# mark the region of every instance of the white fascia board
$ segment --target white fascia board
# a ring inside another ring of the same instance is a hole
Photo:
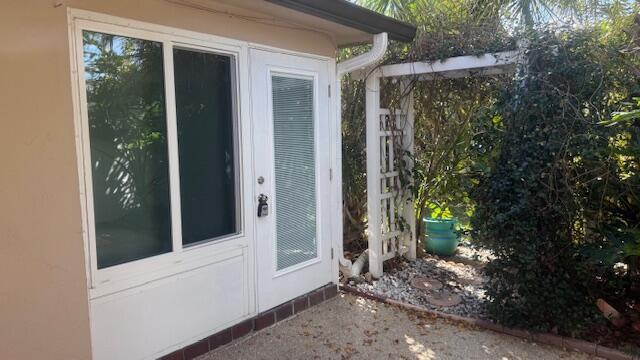
[[[386,65],[382,66],[377,70],[380,77],[393,77],[453,72],[452,77],[460,77],[460,71],[464,71],[465,74],[469,74],[475,70],[485,72],[489,69],[496,68],[505,68],[508,72],[510,67],[517,63],[520,57],[520,52],[515,50],[490,54],[489,53],[478,56],[472,55],[455,57],[429,62],[417,62]],[[490,72],[485,74],[488,75],[493,74]]]

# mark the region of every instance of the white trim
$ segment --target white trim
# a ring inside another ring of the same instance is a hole
[[[260,44],[249,42],[248,44],[248,48],[251,49],[266,51],[274,53],[278,53],[287,55],[291,55],[314,59],[326,61],[327,60],[334,60],[334,58],[326,56],[309,53],[291,50],[286,49],[278,47]]]
[[[91,171],[87,171],[91,166],[90,154],[89,131],[87,122],[84,120],[88,119],[85,79],[83,53],[77,49],[82,46],[82,29],[77,22],[73,22],[74,30],[73,42],[75,47],[71,49],[74,53],[75,67],[74,71],[77,75],[78,92],[78,104],[80,111],[77,121],[79,126],[81,136],[77,139],[80,143],[79,147],[83,150],[77,154],[82,159],[79,167],[83,173],[82,179],[86,197],[84,200],[86,213],[85,212],[86,225],[85,238],[88,260],[88,268],[90,276],[90,288],[92,288],[96,282],[96,271],[92,270],[97,268],[97,261],[94,255],[96,252],[96,244],[88,239],[95,239],[95,228],[93,200],[92,176]]]
[[[160,34],[171,37],[180,37],[194,41],[201,42],[205,42],[209,44],[218,44],[222,46],[242,47],[248,44],[242,41],[214,35],[187,30],[135,20],[96,12],[72,8],[68,8],[68,13],[71,20],[87,20],[94,24],[103,24],[120,26],[134,30],[138,30]]]
[[[88,195],[85,185],[84,170],[84,163],[82,141],[82,108],[80,98],[80,85],[82,78],[78,73],[79,64],[76,54],[76,30],[75,25],[68,8],[67,17],[67,26],[69,46],[70,71],[70,75],[74,128],[74,132],[78,178],[79,196],[81,215],[81,232],[84,254],[84,264],[86,288],[90,289],[92,282],[91,260],[89,256],[90,252],[88,239],[87,216],[87,206],[86,199]],[[87,295],[86,304],[88,309],[90,309],[90,300]],[[92,319],[90,311],[88,315],[90,325],[91,324]],[[89,327],[90,336],[93,331],[91,326]]]
[[[242,159],[246,165],[241,167],[248,172],[239,174],[242,186],[246,191],[243,201],[243,212],[251,214],[245,218],[244,227],[245,231],[251,231],[251,235],[248,240],[248,265],[247,274],[248,292],[247,296],[249,313],[257,313],[258,305],[258,296],[257,281],[258,277],[256,233],[256,218],[253,214],[254,204],[257,195],[254,181],[256,172],[254,151],[252,147],[255,142],[254,133],[255,126],[252,107],[251,74],[251,67],[248,45],[242,47],[236,62],[238,70],[237,93],[239,94],[237,100],[240,111],[238,115],[240,120],[239,124],[238,149],[243,152]],[[241,67],[245,71],[240,71]]]
[[[332,264],[332,278],[335,284],[339,284],[339,268],[340,264],[339,260],[343,257],[342,249],[343,245],[342,202],[342,148],[341,117],[339,113],[341,111],[340,94],[341,83],[337,76],[331,76],[331,74],[336,74],[337,70],[336,62],[333,58],[328,65],[328,74],[330,74],[328,81],[331,91],[328,101],[329,110],[328,114],[329,140],[329,148],[330,160],[329,162],[330,174],[329,190],[331,194],[328,208],[329,214],[329,218],[328,222],[331,230],[328,235],[330,239],[331,249],[333,255]],[[336,108],[338,111],[331,111]]]
[[[331,159],[327,155],[332,128],[328,122],[333,111],[329,106],[326,88],[332,80],[329,71],[331,61],[257,49],[250,49],[252,89],[252,106],[255,137],[254,150],[256,176],[263,175],[266,179],[261,185],[254,182],[255,190],[254,196],[261,192],[267,194],[274,201],[268,217],[258,219],[255,223],[256,231],[256,249],[258,258],[256,264],[258,272],[257,287],[259,296],[258,309],[262,311],[332,281],[333,277],[332,262],[330,258],[331,246],[331,214],[325,214],[331,201],[332,196],[326,193],[332,191],[328,175]],[[294,77],[300,75],[305,78],[314,77],[314,110],[315,114],[314,131],[314,153],[316,165],[315,177],[316,185],[316,205],[319,209],[316,215],[318,256],[305,262],[288,267],[276,274],[274,214],[278,212],[277,199],[272,197],[274,185],[273,170],[273,144],[271,139],[273,130],[272,92],[268,83],[273,73]]]
[[[183,248],[182,239],[182,222],[181,211],[179,155],[176,105],[175,90],[173,52],[173,45],[169,42],[163,42],[163,64],[165,95],[165,103],[167,143],[170,201],[170,209],[172,244],[172,252],[182,252]]]
[[[272,227],[274,243],[272,260],[273,278],[281,276],[316,263],[322,261],[322,236],[324,232],[322,228],[322,209],[321,196],[322,194],[320,173],[322,168],[319,155],[320,151],[319,98],[319,86],[318,73],[299,69],[293,67],[271,66],[267,66],[268,78],[267,83],[268,93],[267,97],[268,105],[268,113],[270,132],[270,138],[273,163],[275,164],[274,130],[273,105],[273,89],[272,84],[273,76],[279,76],[313,81],[313,107],[314,147],[314,163],[316,215],[316,256],[301,263],[279,270],[277,266],[277,226]],[[275,217],[277,213],[277,195],[275,189],[275,166],[272,166],[271,182],[273,217],[275,226]]]
[[[418,75],[419,76],[419,80],[424,81],[434,80],[443,78],[452,79],[468,77],[473,77],[486,76],[497,75],[513,73],[515,69],[515,64],[513,65],[504,65],[493,67],[484,68],[480,68],[465,70],[457,70]]]
[[[247,83],[247,76],[240,72],[239,64],[247,56],[246,45],[240,42],[209,35],[190,32],[69,8],[70,47],[72,67],[72,85],[76,86],[74,100],[76,114],[75,121],[76,125],[80,187],[83,222],[83,233],[90,298],[95,298],[136,286],[190,269],[202,262],[202,256],[210,256],[228,251],[224,249],[249,246],[252,232],[251,222],[246,219],[247,183],[244,179],[244,168],[247,164],[246,152],[252,150],[247,146],[236,146],[237,191],[237,204],[240,215],[237,220],[239,232],[215,241],[182,247],[180,207],[177,131],[173,71],[173,48],[201,50],[232,56],[234,65],[234,77]],[[82,35],[83,30],[94,31],[161,42],[163,46],[163,58],[165,89],[165,101],[167,125],[167,148],[169,159],[169,170],[173,251],[166,253],[101,269],[97,269],[94,212],[91,173],[90,142],[84,69]],[[235,122],[234,141],[239,145],[245,131],[246,112],[240,105],[242,97],[248,96],[248,89],[241,90],[236,83],[234,104]]]
[[[322,262],[322,254],[318,251],[318,253],[316,257],[283,269],[281,270],[275,270],[273,277],[275,279],[297,271],[315,264]]]
[[[513,51],[508,51],[491,54],[489,53],[478,56],[473,55],[453,57],[441,60],[429,62],[418,62],[395,64],[382,66],[378,69],[380,77],[393,77],[411,75],[417,75],[463,71],[467,73],[471,71],[480,71],[484,69],[503,67],[510,67],[516,64],[520,56],[520,51],[515,50]]]
[[[367,229],[369,258],[369,271],[373,277],[378,278],[383,274],[381,227],[380,179],[380,155],[381,151],[380,146],[379,126],[380,120],[380,78],[377,76],[369,76],[366,80],[365,118],[366,130],[366,159],[367,181],[367,211],[368,225]]]

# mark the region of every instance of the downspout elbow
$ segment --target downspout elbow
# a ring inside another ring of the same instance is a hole
[[[374,35],[373,40],[373,45],[370,51],[337,64],[337,75],[339,79],[344,75],[353,71],[365,68],[374,64],[381,60],[386,52],[388,44],[388,35],[386,32]]]

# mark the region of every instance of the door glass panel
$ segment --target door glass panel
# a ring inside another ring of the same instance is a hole
[[[237,207],[234,140],[234,114],[232,72],[233,60],[231,56],[174,48],[173,52],[179,153],[182,226],[182,241],[184,245],[197,243],[237,232]]]
[[[83,48],[90,140],[97,261],[98,268],[103,268],[172,251],[168,171],[168,160],[162,43],[89,31],[83,31]]]
[[[275,193],[276,207],[275,211],[276,231],[277,271],[318,257],[316,229],[316,193],[315,170],[314,109],[314,86],[313,79],[281,75],[271,75],[272,88],[274,143]]]

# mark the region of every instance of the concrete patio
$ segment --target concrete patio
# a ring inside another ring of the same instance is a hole
[[[533,343],[517,338],[413,313],[388,305],[346,294],[341,295],[276,325],[201,356],[197,360],[236,359],[422,359],[497,359],[501,360],[524,359],[594,359],[586,354],[565,351],[559,348]]]

